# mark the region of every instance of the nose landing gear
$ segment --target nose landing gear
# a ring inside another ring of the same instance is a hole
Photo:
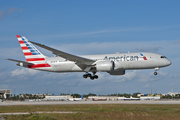
[[[88,76],[91,80],[98,79],[98,78],[97,74],[96,76],[94,72],[92,76],[90,73],[87,73],[83,75],[83,78],[88,78]]]
[[[155,75],[159,74],[155,71],[157,71],[160,70],[158,69],[160,68],[155,68],[154,76]]]
[[[159,73],[155,72],[154,71],[154,75],[157,75]]]

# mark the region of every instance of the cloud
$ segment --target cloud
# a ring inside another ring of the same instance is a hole
[[[130,31],[139,30],[139,28],[135,28],[131,29],[133,28],[130,28],[126,29],[109,29],[94,31],[85,32],[77,33],[66,34],[60,35],[61,34],[50,35],[46,35],[42,37],[49,38],[54,38],[69,37],[80,37],[89,35],[93,35],[104,34],[117,32]]]
[[[10,58],[15,57],[19,57],[23,55],[23,53],[20,47],[18,48],[0,48],[0,52],[1,50],[0,55],[2,58],[9,58],[12,57]]]
[[[25,68],[21,68],[23,69],[16,69],[10,73],[12,73],[12,76],[33,76],[37,74],[38,74],[39,71]]]
[[[169,77],[169,74],[166,72],[161,72],[163,71],[158,72],[158,75],[156,76],[152,73],[154,72],[137,70],[130,71],[126,70],[126,74],[124,75],[116,76],[112,76],[108,74],[103,73],[97,74],[99,75],[99,79],[105,79],[108,83],[108,81],[113,82],[121,82],[119,83],[126,82],[135,81],[144,82],[148,82],[157,81],[162,79],[166,77]]]
[[[172,55],[172,53],[175,54],[174,51],[179,49],[179,45],[173,43],[178,41],[174,40],[170,41],[165,41],[165,40],[163,41],[148,41],[124,42],[99,42],[85,43],[63,44],[59,43],[53,44],[48,44],[43,42],[42,44],[53,47],[54,48],[66,52],[77,55],[100,54],[106,54],[119,52],[121,53],[134,52],[153,52],[163,54],[168,57],[168,54]],[[2,51],[0,54],[1,57],[4,56],[9,58],[9,56],[17,56],[15,55],[21,56],[19,55],[23,56],[21,49],[20,48],[4,48],[0,49]],[[43,54],[50,56],[55,56],[48,51],[40,48],[40,52],[41,50]]]
[[[157,52],[163,49],[163,47],[159,46],[154,46],[150,47],[142,47],[136,48],[134,49],[140,52],[149,52],[149,51],[153,52]]]
[[[169,77],[167,72],[164,72],[160,71],[159,70],[158,75],[155,76],[153,73],[153,72],[146,73],[142,73],[138,74],[138,80],[142,82],[148,82],[157,81],[162,79],[166,77]]]
[[[93,43],[85,44],[81,43],[77,44],[64,44],[58,45],[58,44],[51,46],[54,48],[64,51],[71,53],[73,52],[71,51],[75,52],[73,54],[102,54],[114,53],[119,52],[138,51],[133,45],[136,43],[134,42],[106,42],[102,43],[94,42]],[[150,50],[152,51],[153,50],[149,49]],[[140,43],[139,46],[141,45]],[[93,50],[92,48],[93,46]]]
[[[147,88],[151,86],[148,85],[150,84],[148,83],[144,85],[143,88]]]
[[[148,41],[124,42],[99,42],[85,43],[67,44],[60,44],[56,43],[56,45],[51,45],[52,46],[51,47],[67,52],[74,54],[104,54],[120,52],[120,53],[134,52],[152,52],[159,53],[167,55],[168,54],[172,55],[173,50],[179,49],[179,45],[174,45],[174,40],[170,41],[169,41],[163,40],[165,41]],[[44,45],[50,46],[50,45],[46,44]]]
[[[179,78],[180,76],[180,72],[178,71],[170,75],[170,78]]]
[[[9,89],[9,84],[1,84],[0,87],[2,89]]]
[[[56,81],[57,79],[61,80],[57,83],[66,85],[64,84],[71,86],[75,85],[80,87],[85,85],[92,86],[96,85],[98,83],[103,85],[104,84],[107,82],[109,82],[116,83],[116,82],[120,83],[132,81],[136,81],[145,82],[161,80],[163,76],[164,77],[168,75],[168,74],[163,72],[159,72],[158,76],[154,76],[153,73],[149,73],[147,74],[142,71],[132,70],[134,71],[126,71],[126,75],[112,76],[107,73],[102,72],[98,72],[97,74],[99,77],[98,81],[97,82],[91,82],[91,80],[87,82],[84,83],[84,81],[83,77],[81,76],[85,73],[55,73],[40,71],[24,68],[20,68],[22,69],[16,69],[11,72],[11,76],[13,77],[17,77],[18,79],[22,79],[33,78],[33,80],[36,80],[47,81],[52,79]],[[83,82],[83,84],[81,84],[82,82]],[[78,84],[77,82],[78,80]],[[79,81],[83,81],[81,82]],[[75,82],[72,82],[73,81]]]
[[[0,10],[0,19],[1,19],[6,16],[16,11],[18,9],[16,8],[9,8],[5,11]]]
[[[42,38],[40,39],[47,38],[49,39],[50,37],[51,39],[53,38],[72,37],[82,37],[86,36],[87,37],[88,35],[91,36],[95,35],[106,34],[106,35],[110,33],[118,33],[131,32],[144,31],[142,32],[147,31],[151,31],[162,30],[171,28],[175,28],[180,27],[180,25],[175,25],[177,26],[172,26],[156,27],[148,27],[150,26],[136,27],[122,28],[118,28],[110,29],[110,28],[99,30],[94,31],[80,32],[73,33],[61,34],[57,33],[55,34],[42,36],[40,37],[36,36],[36,38]]]
[[[8,9],[4,11],[2,10],[0,10],[0,19],[1,19],[17,11],[18,11],[22,12],[23,10],[24,9],[19,9],[15,8],[11,7],[13,8],[8,8]]]
[[[180,44],[180,40],[178,39],[179,40],[175,40],[171,43],[176,44]]]

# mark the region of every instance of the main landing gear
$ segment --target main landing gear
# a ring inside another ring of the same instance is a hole
[[[159,74],[155,71],[157,71],[160,70],[158,69],[160,68],[155,68],[154,76],[155,75]]]
[[[94,72],[92,76],[90,73],[87,73],[83,75],[83,78],[88,78],[88,76],[91,80],[98,79],[98,78],[97,74],[96,76]]]

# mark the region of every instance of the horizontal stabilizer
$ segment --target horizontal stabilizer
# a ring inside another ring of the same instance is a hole
[[[35,65],[31,63],[18,60],[10,59],[5,59],[8,60],[15,62],[21,63],[25,63],[29,65]]]

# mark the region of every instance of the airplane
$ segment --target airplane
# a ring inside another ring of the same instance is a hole
[[[124,97],[118,97],[118,100],[125,100],[127,98],[123,96]]]
[[[131,98],[127,98],[123,96],[124,97],[118,97],[118,100],[140,100],[140,98],[135,98],[131,96],[129,97]]]
[[[135,98],[131,96],[131,98],[130,96],[131,100],[140,100],[140,98]]]
[[[83,100],[83,94],[80,98],[76,98],[68,99],[70,101],[78,101]]]
[[[98,79],[98,75],[95,74],[98,72],[106,72],[110,74],[111,75],[124,75],[126,70],[150,69],[154,69],[154,75],[157,75],[157,72],[160,68],[169,66],[172,63],[164,56],[159,54],[153,53],[144,52],[128,53],[118,53],[112,54],[90,55],[80,55],[82,56],[70,54],[38,43],[30,41],[25,37],[24,36],[16,35],[26,59],[26,61],[17,60],[11,59],[5,59],[11,61],[18,62],[17,66],[19,66],[36,70],[61,73],[72,72],[85,72],[85,73],[82,78],[88,78],[88,76],[91,80]],[[43,55],[33,44],[34,44],[45,49],[50,51],[57,56],[55,57],[48,57]]]

